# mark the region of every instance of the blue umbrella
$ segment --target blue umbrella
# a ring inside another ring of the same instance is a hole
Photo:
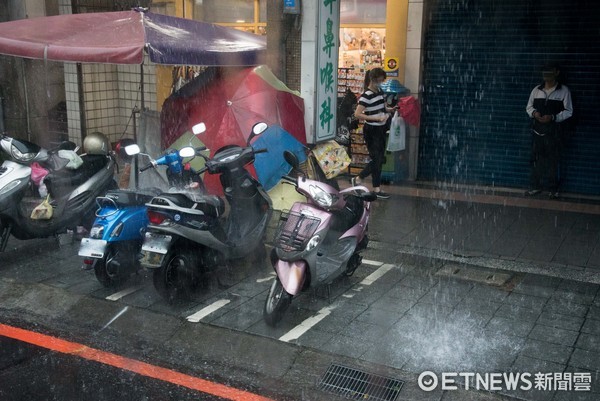
[[[260,153],[256,155],[254,165],[257,175],[259,181],[267,191],[273,188],[280,180],[282,176],[288,174],[292,167],[286,162],[283,156],[284,151],[288,150],[295,154],[301,163],[307,160],[304,146],[289,133],[279,126],[271,126],[252,143],[253,148],[258,149],[264,148],[268,149],[268,153]]]

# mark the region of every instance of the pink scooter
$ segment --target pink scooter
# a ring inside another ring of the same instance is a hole
[[[281,320],[293,297],[312,286],[328,284],[344,274],[350,277],[363,260],[359,253],[366,248],[368,243],[368,225],[371,202],[378,198],[364,186],[356,186],[339,191],[324,183],[306,178],[301,173],[297,178],[283,176],[284,180],[296,186],[297,192],[307,197],[307,202],[296,202],[290,211],[282,213],[275,236],[271,260],[277,276],[270,289],[264,306],[263,317],[268,325],[274,326]],[[284,156],[295,172],[300,172],[298,159],[293,153],[286,151]]]

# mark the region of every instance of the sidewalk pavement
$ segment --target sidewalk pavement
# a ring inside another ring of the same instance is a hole
[[[547,196],[525,197],[522,192],[466,188],[442,189],[419,185],[385,185],[385,191],[393,195],[390,199],[376,201],[373,206],[371,239],[385,247],[392,243],[398,252],[512,271],[528,272],[591,283],[600,284],[600,201],[592,198],[580,199],[567,197],[557,200],[550,200]],[[341,187],[349,186],[345,179],[339,179]]]
[[[499,391],[505,396],[533,400],[600,400],[600,208],[596,200],[551,200],[546,197],[529,198],[515,192],[501,193],[466,188],[460,191],[406,185],[384,187],[392,198],[374,202],[370,226],[371,248],[366,256],[375,258],[399,252],[396,262],[407,273],[375,303],[381,305],[386,298],[399,318],[389,329],[381,344],[402,344],[401,350],[396,347],[378,347],[362,355],[363,359],[396,367],[414,374],[428,370],[436,372],[529,372],[532,376],[538,373],[554,375],[554,381],[570,374],[588,374],[591,379],[591,392],[563,391],[550,387],[548,391]],[[476,399],[451,391],[441,395],[441,399]],[[356,319],[365,322],[364,313]]]
[[[353,276],[332,283],[328,300],[309,291],[293,301],[285,318],[275,330],[264,323],[261,312],[269,282],[264,281],[272,269],[266,265],[243,273],[249,276],[227,287],[199,293],[193,311],[202,310],[217,300],[228,299],[231,304],[193,324],[184,319],[192,310],[177,310],[165,304],[150,286],[118,302],[109,302],[90,272],[81,272],[75,244],[62,249],[28,248],[32,257],[25,262],[16,252],[0,255],[0,313],[43,325],[67,324],[78,329],[85,340],[87,330],[98,331],[127,304],[130,318],[118,320],[104,331],[127,344],[150,344],[145,348],[133,347],[128,352],[148,354],[158,361],[176,362],[193,372],[199,366],[220,372],[253,372],[258,387],[281,390],[289,399],[316,400],[342,399],[316,389],[316,384],[331,362],[406,381],[397,400],[453,401],[522,399],[534,401],[600,400],[600,264],[599,260],[600,214],[594,201],[552,200],[468,189],[453,191],[412,185],[386,187],[392,198],[374,202],[370,226],[371,243],[364,254],[365,262]],[[454,377],[462,390],[420,390],[417,377],[425,371],[490,374],[529,373],[532,384],[537,373],[549,389],[482,391],[464,391],[464,379]],[[286,343],[280,337],[311,320],[318,324]],[[586,391],[566,391],[553,387],[559,383],[574,386],[575,374],[590,386]]]

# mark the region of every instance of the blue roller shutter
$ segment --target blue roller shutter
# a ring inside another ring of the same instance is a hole
[[[541,83],[540,67],[549,60],[560,62],[563,81],[572,90],[575,112],[575,135],[566,142],[561,170],[562,192],[600,195],[600,114],[598,110],[600,94],[600,25],[597,21],[600,14],[600,2],[591,1],[525,0],[485,0],[443,1],[430,2],[425,40],[423,108],[418,179],[459,183],[526,188],[529,182],[530,148],[529,119],[524,110],[533,85]]]

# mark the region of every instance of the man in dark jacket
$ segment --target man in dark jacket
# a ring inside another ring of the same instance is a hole
[[[547,176],[547,186],[550,192],[550,198],[557,198],[559,186],[559,163],[562,144],[561,139],[563,123],[573,115],[573,109],[570,91],[566,86],[558,82],[559,70],[557,64],[548,64],[543,67],[542,72],[544,82],[532,90],[526,109],[527,113],[532,120],[532,134],[533,138],[532,151],[532,165],[530,188],[525,195],[535,195],[541,192],[543,188],[542,183],[543,178]]]

